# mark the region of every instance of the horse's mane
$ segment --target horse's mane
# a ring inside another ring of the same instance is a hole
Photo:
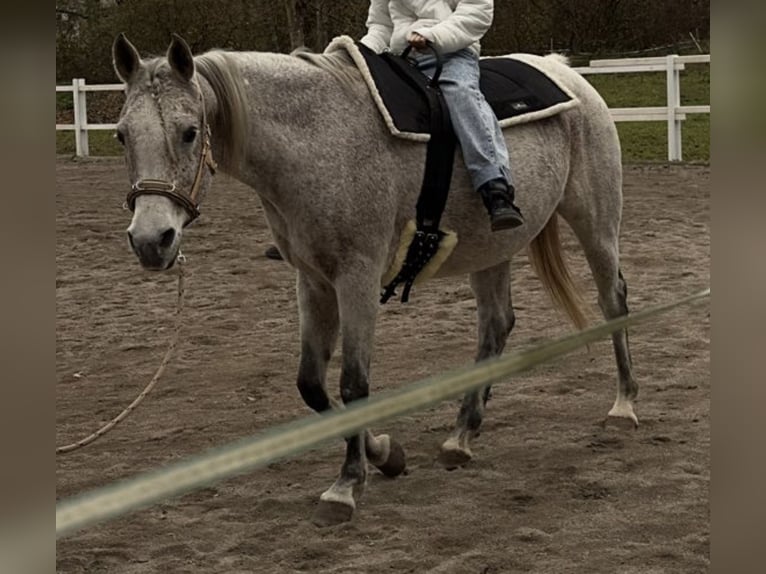
[[[218,106],[217,114],[209,119],[213,133],[222,137],[222,147],[218,150],[216,159],[227,172],[237,168],[243,158],[246,147],[248,128],[247,102],[243,82],[236,63],[232,57],[222,50],[214,50],[195,57],[196,71],[209,83],[215,94]]]
[[[329,73],[343,85],[351,89],[358,88],[362,79],[361,75],[348,54],[345,50],[336,50],[331,52],[321,53],[315,53],[305,47],[294,50],[290,55],[298,58],[311,64],[316,67]]]

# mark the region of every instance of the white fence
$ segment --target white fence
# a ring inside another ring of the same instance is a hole
[[[609,108],[615,122],[626,121],[667,121],[668,161],[682,161],[682,124],[687,114],[710,113],[710,105],[681,106],[681,89],[680,72],[684,70],[686,64],[710,63],[710,55],[681,56],[670,55],[665,57],[656,57],[631,59],[591,60],[589,67],[574,68],[581,74],[629,73],[646,72],[665,72],[666,76],[667,99],[665,107]]]
[[[710,55],[681,56],[671,55],[664,57],[605,60],[593,60],[588,67],[573,68],[583,75],[592,74],[625,73],[662,72],[666,73],[667,99],[666,107],[610,108],[615,122],[628,121],[667,121],[668,161],[682,161],[682,123],[688,114],[710,113],[710,105],[681,106],[680,99],[681,89],[680,72],[684,70],[686,64],[710,63]],[[124,91],[124,84],[86,85],[85,79],[73,79],[71,86],[56,86],[56,92],[71,92],[73,96],[74,124],[56,124],[56,130],[74,130],[77,156],[89,156],[88,130],[114,130],[117,124],[89,124],[87,117],[86,94],[90,91]]]
[[[124,84],[114,84],[86,85],[85,79],[73,79],[71,86],[56,86],[56,92],[72,92],[73,98],[74,124],[56,124],[56,130],[73,130],[75,134],[76,156],[89,156],[88,130],[114,130],[117,124],[89,124],[87,117],[87,101],[86,94],[90,91],[124,91]]]

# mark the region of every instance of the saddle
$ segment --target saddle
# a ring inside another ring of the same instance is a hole
[[[416,208],[416,219],[406,225],[392,265],[384,276],[381,303],[386,303],[394,294],[399,285],[404,285],[400,301],[407,303],[411,287],[433,276],[457,245],[457,234],[439,227],[449,191],[457,142],[446,105],[438,83],[441,67],[439,54],[434,50],[438,65],[431,80],[406,58],[409,49],[401,56],[386,52],[379,54],[346,36],[340,36],[329,45],[325,52],[345,49],[364,77],[372,96],[392,135],[413,141],[427,143],[425,172]],[[503,127],[554,115],[578,104],[576,99],[538,69],[521,60],[509,58],[482,58],[480,62],[480,88]]]
[[[480,70],[480,89],[503,128],[552,116],[577,104],[575,97],[541,71],[523,60],[510,56],[481,58],[479,62]],[[386,52],[379,55],[359,42],[355,43],[369,76],[362,70],[369,87],[380,99],[376,102],[382,113],[389,116],[393,135],[420,141],[428,141],[432,133],[429,103],[415,86],[402,75],[402,58]],[[414,73],[422,75],[414,68]]]

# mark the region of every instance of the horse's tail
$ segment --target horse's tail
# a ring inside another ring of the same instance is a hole
[[[529,250],[531,264],[551,298],[570,318],[577,329],[584,329],[587,325],[587,318],[583,311],[584,301],[568,270],[562,255],[559,234],[558,216],[555,212],[543,229],[534,239],[530,245]]]

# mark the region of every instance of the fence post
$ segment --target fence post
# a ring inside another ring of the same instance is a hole
[[[86,92],[85,87],[86,83],[84,79],[78,79],[78,91],[77,106],[79,109],[79,124],[77,129],[80,133],[80,143],[78,151],[78,156],[89,156],[88,122],[87,115]]]
[[[80,108],[79,101],[80,97],[79,88],[79,80],[75,78],[72,82],[73,111],[74,113],[74,130],[76,154],[78,156],[82,156],[81,149],[82,151],[81,140],[82,132],[81,127]]]
[[[676,61],[677,55],[667,55],[666,60],[667,106],[667,123],[668,157],[670,161],[682,161],[682,123],[677,117],[676,111],[680,104],[680,71],[676,66]]]

